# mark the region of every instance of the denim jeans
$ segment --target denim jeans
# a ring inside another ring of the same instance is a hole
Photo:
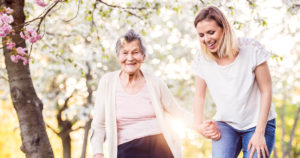
[[[238,130],[234,128],[226,123],[221,121],[216,121],[217,124],[221,134],[221,139],[217,141],[212,141],[212,157],[215,158],[237,158],[241,150],[243,151],[243,158],[249,158],[250,156],[251,150],[247,151],[248,144],[251,138],[255,131],[256,127],[251,128],[246,130]],[[266,126],[265,133],[265,138],[267,147],[270,155],[274,146],[275,140],[276,119],[273,119],[269,121],[268,121]],[[257,156],[256,151],[253,158],[257,158]],[[262,158],[262,154],[261,157]]]

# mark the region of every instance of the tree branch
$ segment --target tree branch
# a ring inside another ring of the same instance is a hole
[[[285,109],[287,97],[285,92],[284,94],[283,102],[282,106],[281,111],[281,128],[282,132],[281,137],[281,150],[284,151],[286,150],[284,150],[285,144],[284,138],[285,136]],[[285,154],[284,156],[285,152],[282,152],[282,157],[284,158]]]
[[[273,153],[274,158],[278,158],[277,153],[277,149],[275,145],[274,146],[274,152],[273,150],[274,155]]]
[[[151,9],[156,9],[154,8],[139,7],[122,7],[117,5],[109,4],[105,2],[102,0],[95,0],[98,1],[100,3],[104,4],[105,5],[113,8],[117,8],[125,10],[131,9],[129,10],[142,10]]]
[[[51,130],[57,135],[59,134],[55,129],[48,124],[46,122],[46,126]]]
[[[129,10],[140,10],[138,11],[150,9],[151,10],[156,9],[156,7],[151,8],[143,7],[122,7],[118,5],[109,4],[105,2],[102,0],[96,0],[96,1],[105,5],[109,7],[114,8],[120,9],[126,12],[130,15],[134,16],[141,20],[144,20],[142,17],[136,14]]]
[[[9,80],[5,77],[1,75],[0,78],[1,79],[6,80],[4,81],[8,81]]]
[[[73,91],[71,95],[68,97],[66,99],[62,108],[59,108],[58,115],[57,113],[57,118],[59,125],[63,123],[62,118],[62,112],[66,109],[68,108],[68,103],[70,99],[70,97],[71,99],[75,91]]]
[[[41,23],[43,22],[46,17],[50,12],[58,3],[63,2],[60,0],[55,1],[53,4],[52,2],[52,6],[49,7],[49,10],[48,8],[42,17],[40,17],[40,22],[38,24],[37,32],[39,32]]]
[[[69,22],[75,19],[78,15],[80,8],[80,0],[78,0],[78,4],[77,9],[75,16],[74,15],[71,19],[67,20],[64,20],[64,22]]]
[[[83,127],[85,126],[82,126],[78,127],[74,129],[71,130],[71,132],[77,131],[77,130],[85,128]]]
[[[290,134],[290,138],[289,142],[285,151],[285,154],[283,155],[288,155],[286,154],[290,155],[291,152],[290,151],[292,147],[292,143],[295,133],[295,132],[299,118],[300,112],[300,106],[299,106],[296,114],[294,119],[294,123]]]

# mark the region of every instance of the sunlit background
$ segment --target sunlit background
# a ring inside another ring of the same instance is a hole
[[[131,28],[142,34],[147,47],[147,59],[142,68],[162,77],[176,97],[178,104],[187,110],[192,112],[192,103],[194,88],[194,80],[190,68],[194,55],[199,49],[199,42],[193,24],[194,17],[203,6],[211,4],[218,6],[227,16],[237,36],[258,39],[273,56],[268,62],[271,70],[273,85],[273,102],[278,112],[275,149],[272,155],[273,158],[281,158],[285,155],[293,158],[300,157],[300,128],[299,124],[300,111],[300,23],[299,0],[210,0],[150,0],[146,1],[134,0],[105,0],[104,2],[122,7],[146,7],[146,10],[127,10],[111,7],[93,0],[69,0],[56,7],[47,18],[41,27],[43,39],[34,45],[32,50],[31,73],[37,94],[44,103],[44,119],[47,125],[47,131],[56,158],[62,158],[63,153],[62,140],[57,134],[61,131],[56,116],[63,105],[67,104],[68,108],[62,111],[61,117],[64,121],[68,120],[72,122],[71,142],[72,158],[81,158],[85,129],[92,112],[95,91],[99,80],[104,73],[120,69],[116,61],[114,48],[117,38]],[[0,158],[23,158],[26,156],[20,151],[21,141],[18,119],[10,98],[8,82],[3,78],[7,78],[3,54],[0,59]],[[173,125],[183,143],[184,158],[204,158],[211,157],[211,142],[191,130],[186,128],[182,122],[174,120]],[[43,12],[44,8],[35,5],[34,0],[28,0],[25,4],[25,12],[27,20],[33,19]],[[215,104],[208,95],[205,110],[205,118],[211,119],[215,112]],[[87,157],[91,157],[91,148],[87,146]]]

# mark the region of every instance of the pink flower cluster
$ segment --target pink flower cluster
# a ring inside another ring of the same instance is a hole
[[[16,49],[16,43],[14,43],[8,35],[13,32],[14,32],[12,27],[11,25],[14,21],[14,17],[10,14],[14,11],[12,9],[3,7],[0,7],[0,38],[5,38],[4,43],[6,43],[6,49],[11,50],[10,54],[10,58],[12,62],[17,63],[21,60],[25,66],[29,61],[29,57],[27,53],[26,54],[27,48],[17,47]],[[41,39],[41,35],[35,31],[32,27],[28,26],[20,32],[21,39],[22,38],[26,40],[29,40],[30,43],[34,43]],[[36,0],[36,3],[40,6],[44,7],[48,5],[49,4],[44,3],[43,0]]]
[[[47,3],[46,3],[42,0],[35,0],[36,4],[42,7],[44,7],[48,5]]]
[[[29,58],[26,52],[27,50],[27,48],[17,47],[16,49],[16,43],[14,43],[8,35],[13,32],[13,28],[12,28],[11,24],[14,20],[12,15],[10,14],[14,11],[12,9],[3,7],[0,7],[0,37],[3,38],[5,37],[6,49],[11,50],[10,54],[11,54],[10,58],[12,62],[17,63],[21,60],[25,66],[29,62]],[[26,40],[28,39],[31,43],[35,43],[36,41],[41,39],[41,36],[33,29],[29,26],[28,26],[24,29],[25,35],[22,31],[20,34],[21,37]]]
[[[27,48],[18,47],[17,50],[16,48],[17,54],[15,55],[11,55],[10,57],[12,62],[17,63],[20,61],[18,60],[23,60],[23,65],[26,65],[29,61],[26,56],[26,54]]]
[[[0,12],[0,37],[2,38],[8,35],[12,30],[12,26],[10,25],[14,20],[12,16],[13,15],[9,15],[13,12],[12,11],[10,8],[6,8],[5,7],[4,12]]]
[[[41,39],[41,35],[40,35],[35,31],[37,30],[35,30],[29,26],[27,26],[25,30],[25,34],[22,32],[20,32],[21,39],[22,38],[26,40],[26,39],[30,39],[28,40],[32,43],[36,43],[35,42]]]
[[[17,45],[15,43],[9,40],[6,42],[6,48],[10,50],[11,50]]]

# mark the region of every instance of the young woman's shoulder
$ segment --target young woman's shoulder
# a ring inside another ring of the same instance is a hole
[[[239,40],[240,47],[246,47],[244,46],[250,47],[254,47],[261,46],[261,44],[256,39],[252,38],[244,37],[240,37]]]

